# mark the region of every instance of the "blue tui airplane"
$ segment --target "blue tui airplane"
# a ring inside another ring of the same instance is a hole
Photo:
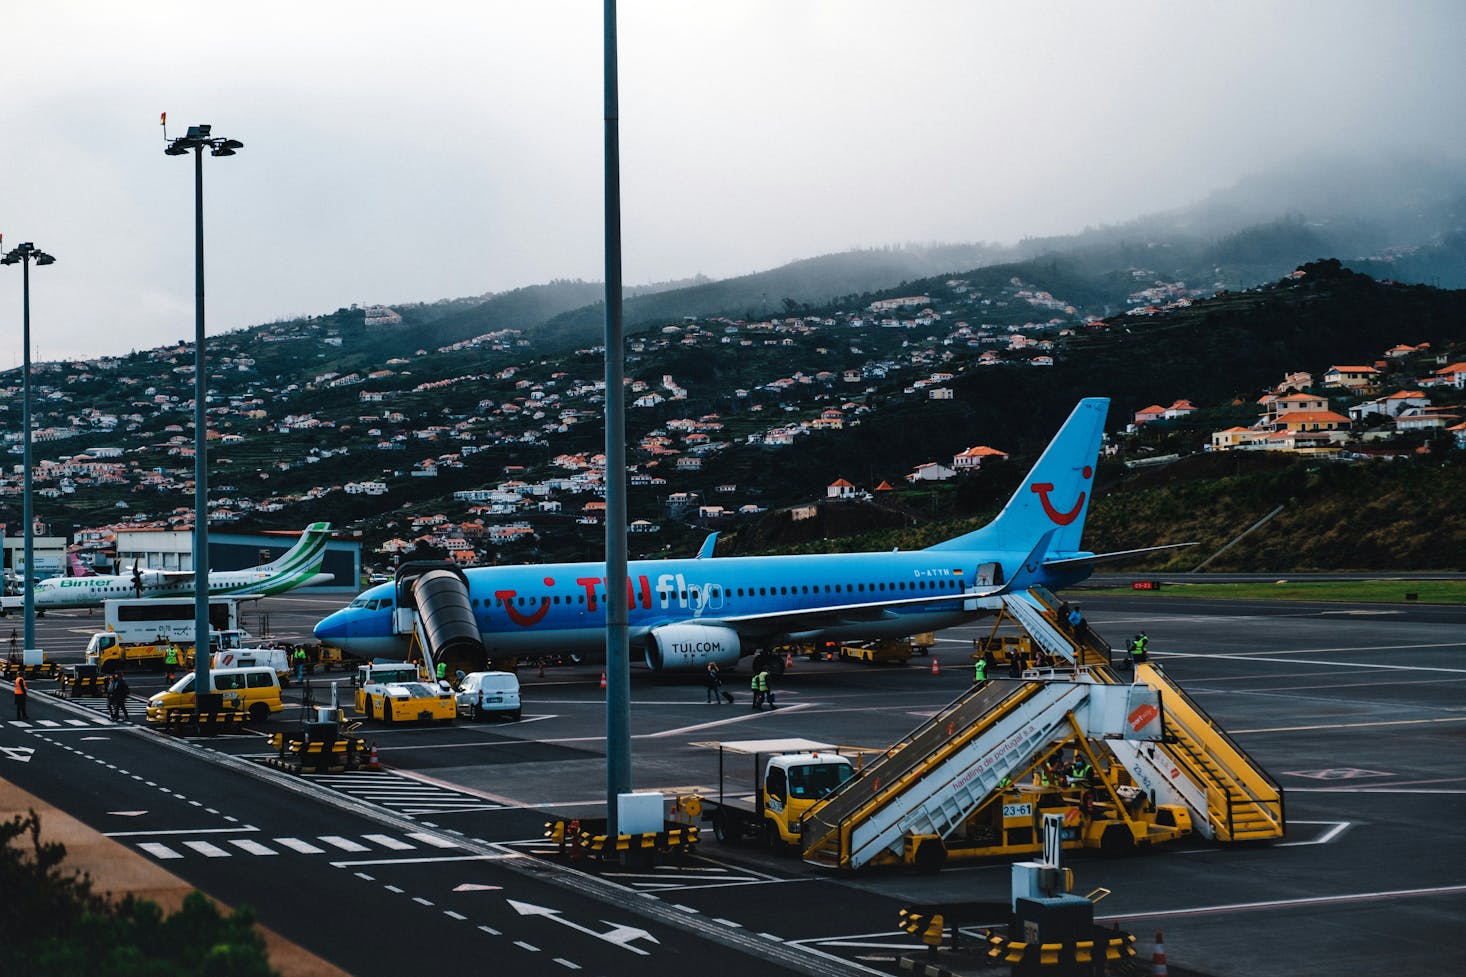
[[[739,658],[786,641],[882,639],[944,629],[992,614],[1001,593],[1039,585],[1055,590],[1087,578],[1093,563],[1152,551],[1136,550],[1097,555],[1080,549],[1109,400],[1091,397],[1080,402],[999,515],[986,526],[918,551],[713,558],[711,537],[696,558],[633,561],[628,564],[628,618],[631,652],[655,671],[683,671],[736,663]],[[583,563],[467,568],[468,604],[490,659],[554,654],[604,656],[605,640],[604,563]],[[314,627],[317,639],[363,658],[406,656],[408,636],[394,627],[395,584],[371,588]]]

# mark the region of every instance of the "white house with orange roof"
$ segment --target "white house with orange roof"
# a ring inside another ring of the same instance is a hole
[[[1133,424],[1138,427],[1150,422],[1157,420],[1163,417],[1165,410],[1166,409],[1157,404],[1152,404],[1134,413]]]
[[[1183,418],[1197,411],[1197,408],[1188,400],[1182,399],[1178,399],[1163,411],[1162,418],[1168,420],[1174,420]]]
[[[974,471],[979,469],[984,461],[991,460],[1004,460],[1008,459],[1008,454],[997,449],[979,444],[953,456],[952,467],[954,471]]]
[[[1425,407],[1406,410],[1395,418],[1395,429],[1402,433],[1415,431],[1438,430],[1448,429],[1462,420],[1462,409],[1457,407],[1445,407],[1437,408]]]
[[[1421,381],[1421,386],[1453,386],[1459,389],[1466,388],[1466,362],[1459,362],[1448,365],[1434,372],[1430,378],[1426,378]]]
[[[854,485],[842,477],[827,486],[827,498],[836,499],[857,497],[858,492]]]
[[[1348,412],[1351,419],[1358,421],[1370,415],[1377,415],[1392,418],[1399,417],[1405,410],[1429,407],[1430,402],[1429,397],[1424,393],[1417,391],[1398,391],[1387,396],[1368,401],[1349,407]]]

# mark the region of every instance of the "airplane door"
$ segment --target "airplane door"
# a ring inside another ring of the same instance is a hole
[[[975,582],[978,587],[986,587],[1002,585],[1003,580],[1003,573],[1001,564],[996,562],[982,563],[977,568]]]

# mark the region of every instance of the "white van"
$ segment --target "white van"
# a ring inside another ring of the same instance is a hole
[[[515,673],[500,671],[471,672],[460,681],[456,696],[458,714],[480,719],[487,715],[504,716],[516,721],[521,718],[522,712],[519,682]]]
[[[291,672],[289,653],[285,649],[265,648],[232,648],[214,652],[209,664],[215,669],[266,666],[274,669],[283,687],[288,685]]]

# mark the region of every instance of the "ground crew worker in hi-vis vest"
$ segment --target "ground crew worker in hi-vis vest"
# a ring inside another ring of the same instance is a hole
[[[436,678],[441,681],[446,679],[446,663],[441,661],[436,664]]]
[[[766,671],[761,671],[752,676],[750,687],[752,694],[752,709],[757,710],[761,708],[768,690],[768,675]]]
[[[305,673],[307,655],[303,647],[298,647],[293,651],[293,656],[297,674],[297,681],[303,682]]]
[[[17,674],[14,684],[14,700],[17,720],[28,720],[27,706],[28,684],[23,671]]]
[[[987,675],[987,662],[985,658],[979,658],[975,661],[974,668],[974,676],[973,681],[974,685],[981,685],[986,681]]]
[[[177,645],[170,643],[165,653],[165,667],[167,680],[171,684],[175,679],[175,672],[180,663]]]

